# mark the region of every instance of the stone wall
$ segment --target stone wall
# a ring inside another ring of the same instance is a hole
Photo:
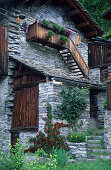
[[[99,68],[95,68],[93,69],[89,69],[89,76],[92,81],[94,81],[94,83],[97,82],[95,83],[100,83],[100,69]]]
[[[75,155],[76,159],[76,160],[81,161],[88,159],[87,158],[87,143],[77,143],[67,142],[70,148],[69,154]]]
[[[109,153],[110,152],[111,154],[111,111],[106,110],[104,121],[104,142],[105,146]]]
[[[104,121],[105,109],[103,106],[104,100],[108,98],[107,97],[106,91],[100,91],[99,93],[98,91],[97,98],[98,112],[98,125],[104,125]]]
[[[64,62],[61,58],[59,54],[56,50],[46,47],[39,45],[40,44],[30,42],[30,43],[26,41],[26,33],[19,23],[16,22],[16,18],[20,13],[24,14],[26,18],[25,18],[23,22],[26,22],[30,24],[34,22],[37,19],[41,21],[45,18],[52,21],[64,26],[65,27],[73,30],[74,32],[71,36],[72,39],[75,43],[75,34],[76,32],[80,34],[80,43],[77,47],[79,51],[86,63],[88,63],[88,48],[87,44],[86,44],[81,41],[82,35],[78,30],[76,30],[75,26],[71,19],[67,16],[66,17],[65,9],[60,6],[45,5],[41,6],[37,5],[39,6],[34,6],[25,8],[24,6],[19,6],[15,8],[11,7],[7,10],[9,20],[5,21],[7,20],[1,17],[0,24],[4,24],[9,27],[8,28],[8,50],[9,56],[13,56],[17,58],[29,58],[32,60],[38,61],[42,64],[48,65],[57,68],[65,69],[66,71],[70,73],[70,72]]]
[[[15,66],[15,64],[10,61],[9,60],[8,69],[8,75],[5,79],[1,79],[0,82],[0,146],[3,150],[7,151],[8,147],[6,139],[8,138],[10,143],[10,133],[9,131],[11,127],[11,120],[13,104],[14,96],[12,89],[12,81],[11,77],[13,74],[12,68],[16,67]]]

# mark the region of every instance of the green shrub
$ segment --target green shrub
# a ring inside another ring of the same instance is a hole
[[[59,116],[57,117],[63,120],[67,120],[70,124],[71,122],[73,126],[75,125],[77,118],[79,118],[80,115],[82,110],[84,110],[86,107],[86,90],[84,90],[80,89],[76,87],[68,90],[67,89],[67,93],[65,90],[62,90],[61,94],[62,98],[62,104],[58,106],[58,109],[59,111],[56,116]]]
[[[104,99],[102,107],[103,106],[105,109],[107,106],[107,99]]]
[[[55,23],[51,25],[59,32],[61,32],[62,28],[61,26]]]
[[[55,33],[53,31],[49,30],[48,32],[48,36],[51,37],[55,35]]]
[[[69,133],[67,137],[67,138],[70,142],[77,143],[85,142],[86,141],[86,137],[85,134],[81,133]]]
[[[60,40],[62,40],[64,42],[68,42],[68,38],[66,36],[62,35],[60,36]]]
[[[53,149],[52,152],[53,157],[56,157],[58,167],[59,166],[63,166],[61,167],[65,166],[68,161],[68,153],[65,153],[67,152],[63,149],[61,148],[59,149]]]
[[[24,156],[24,147],[19,144],[19,140],[18,140],[14,148],[12,148],[11,144],[9,147],[9,154],[7,154],[3,152],[1,153],[0,162],[0,169],[5,170],[16,170],[14,169],[18,170],[23,169],[25,170],[25,162],[26,156]]]
[[[43,23],[47,26],[49,26],[50,23],[51,22],[45,19],[43,19]]]

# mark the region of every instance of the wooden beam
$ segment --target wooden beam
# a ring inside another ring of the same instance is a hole
[[[47,3],[51,1],[52,0],[41,0],[40,3],[40,5],[46,4]]]
[[[24,88],[28,88],[37,86],[40,82],[41,83],[46,82],[46,79],[43,79],[45,80],[41,80],[32,82],[29,83],[16,86],[13,90],[15,91],[20,90]]]
[[[94,31],[90,32],[84,35],[87,37],[95,36],[99,33],[97,31]]]
[[[79,11],[76,9],[72,10],[70,13],[69,11],[69,15],[70,17],[77,14]]]
[[[55,1],[54,4],[59,5],[65,1],[66,0],[57,0],[59,1]]]
[[[31,6],[36,4],[40,2],[40,0],[28,0],[30,1],[26,1],[26,4],[29,6]]]
[[[86,21],[82,23],[77,25],[76,27],[79,28],[85,27],[86,26],[90,24],[88,23],[90,22]]]

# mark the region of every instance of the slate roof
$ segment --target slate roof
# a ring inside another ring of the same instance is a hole
[[[49,66],[42,64],[40,62],[30,59],[17,58],[16,60],[16,58],[11,56],[10,59],[15,62],[22,64],[28,67],[36,72],[40,72],[39,73],[44,75],[45,76],[58,78],[62,79],[75,81],[77,82],[81,82],[81,83],[83,82],[87,84],[93,84],[98,85],[98,83],[94,82],[96,81],[86,79],[84,78],[78,78],[78,77],[73,75],[73,73],[68,74],[67,71],[66,71],[62,69]]]

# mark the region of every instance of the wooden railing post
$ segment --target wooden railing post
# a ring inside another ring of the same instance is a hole
[[[111,111],[111,82],[108,82],[107,85],[107,109]]]

